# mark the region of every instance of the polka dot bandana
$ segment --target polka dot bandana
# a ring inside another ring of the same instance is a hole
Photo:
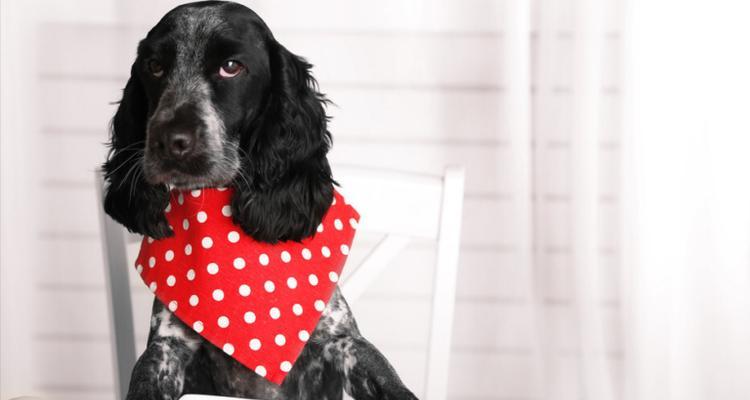
[[[255,241],[233,222],[230,203],[234,190],[227,188],[212,188],[192,191],[173,191],[165,214],[175,233],[173,237],[157,240],[144,237],[135,267],[146,285],[169,310],[204,338],[247,367],[274,383],[281,384],[308,340],[334,290],[347,257],[360,216],[336,191],[333,202],[314,235],[300,242],[286,242],[270,244]]]

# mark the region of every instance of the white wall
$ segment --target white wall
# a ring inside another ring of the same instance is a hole
[[[527,272],[518,268],[519,249],[515,230],[504,222],[512,217],[514,197],[527,195],[511,192],[510,152],[515,150],[503,123],[506,86],[503,18],[507,3],[499,0],[473,0],[349,2],[343,1],[265,1],[247,2],[266,20],[280,41],[292,51],[310,59],[322,90],[339,106],[332,108],[333,162],[439,173],[446,164],[465,164],[468,175],[450,387],[451,399],[529,399],[541,396],[534,379],[529,306]],[[35,116],[36,127],[24,141],[35,149],[33,160],[40,168],[21,183],[49,200],[35,205],[38,216],[24,244],[35,256],[20,261],[29,270],[33,304],[28,315],[33,372],[30,378],[31,391],[65,399],[108,399],[113,397],[110,353],[93,172],[104,159],[108,123],[125,82],[138,39],[173,3],[165,1],[94,2],[50,2],[37,2],[48,8],[36,29],[39,39],[30,72],[39,87]],[[569,207],[569,120],[566,112],[572,33],[562,12],[549,57],[560,67],[560,79],[536,84],[533,94],[547,96],[558,106],[547,110],[534,145],[537,170],[549,184],[537,188],[534,204],[543,204],[537,223],[545,245],[537,250],[537,265],[552,342],[549,370],[554,389],[566,398],[576,397],[574,298],[570,280]],[[412,247],[354,308],[364,334],[382,348],[415,391],[422,392],[429,295],[429,277],[434,255],[433,243],[420,243]],[[608,233],[616,231],[618,132],[616,127],[619,93],[616,67],[619,42],[617,26],[612,23],[605,36],[611,64],[605,89],[608,94],[601,143],[603,174],[600,206],[605,223],[601,254],[608,295],[602,300],[612,364],[617,366],[621,356],[618,336],[617,239]],[[141,284],[133,282],[136,311],[147,312],[150,296]],[[147,332],[147,319],[140,315],[135,319],[141,344]],[[3,258],[3,271],[15,273]],[[3,137],[17,133],[3,130]]]

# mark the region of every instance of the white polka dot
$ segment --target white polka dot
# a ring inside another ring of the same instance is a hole
[[[286,338],[281,334],[277,334],[274,339],[275,343],[279,346],[283,346],[286,342]]]
[[[343,228],[343,224],[341,220],[339,219],[335,219],[334,224],[335,229],[338,230],[342,230]]]
[[[177,301],[173,301],[175,300],[171,301],[170,301],[168,305],[168,309],[172,312],[176,311],[178,307],[178,305]]]
[[[307,248],[304,248],[301,253],[303,258],[306,260],[310,260],[312,256],[312,255],[311,251]]]
[[[248,285],[244,284],[239,287],[239,294],[244,297],[246,297],[251,294],[251,289]]]
[[[261,347],[261,342],[259,339],[255,338],[253,339],[251,339],[249,343],[249,346],[251,350],[256,351],[260,349]]]
[[[330,271],[332,272],[329,272],[329,280],[332,282],[338,282],[339,278],[338,274],[334,271]]]
[[[140,264],[139,263],[136,267],[136,269],[138,273],[138,274],[142,274],[143,270],[143,266]]]
[[[331,205],[335,205],[336,203],[336,198],[334,197],[332,201]]]
[[[280,363],[280,368],[282,372],[288,372],[291,370],[292,366],[292,364],[288,361],[284,361]]]
[[[204,223],[206,222],[208,217],[206,212],[202,211],[201,211],[197,213],[196,218],[199,223]]]
[[[225,328],[229,326],[230,322],[228,317],[221,315],[217,320],[217,325],[222,328]]]
[[[207,272],[212,275],[214,275],[218,273],[219,271],[219,266],[215,263],[209,263],[207,266]]]
[[[230,231],[227,236],[227,239],[232,243],[236,243],[240,240],[240,236],[238,232],[236,231]]]
[[[225,353],[231,356],[234,352],[234,346],[230,343],[226,343],[222,348]]]
[[[310,335],[309,334],[306,330],[300,330],[298,334],[298,338],[302,341],[305,342],[309,339]]]
[[[350,251],[349,245],[343,244],[340,246],[340,250],[343,255],[348,255]]]
[[[196,198],[200,196],[201,194],[201,190],[191,190],[190,194],[191,194],[192,197]]]
[[[225,191],[228,189],[225,187],[218,187],[215,189],[221,192]]]
[[[261,255],[260,253],[259,260],[260,264],[265,266],[268,265],[269,261],[269,257],[267,254],[263,253]]]
[[[356,219],[352,218],[350,218],[349,222],[351,227],[354,229],[357,229],[358,227],[358,223]]]
[[[194,294],[190,296],[189,300],[189,304],[192,306],[196,306],[199,302],[199,297],[196,295]]]
[[[184,202],[184,198],[182,193],[180,193],[177,198],[178,204],[182,205]]]
[[[213,240],[209,237],[204,237],[201,242],[202,247],[203,247],[206,249],[208,249],[212,247],[213,245]]]
[[[167,250],[164,256],[166,261],[172,261],[174,258],[174,251],[170,250]]]
[[[323,301],[319,299],[314,302],[314,306],[317,311],[323,311],[325,308],[325,302],[323,302]]]
[[[167,205],[164,211],[167,213],[169,213],[171,210],[171,203],[167,204]]]
[[[272,307],[269,311],[269,315],[270,315],[272,319],[277,319],[279,318],[281,314],[279,309],[276,307]]]
[[[202,332],[204,327],[202,322],[200,321],[195,321],[193,324],[193,328],[197,333],[201,333]]]
[[[186,276],[189,281],[193,281],[195,279],[196,275],[195,270],[193,269],[189,269],[187,272]]]
[[[322,223],[316,228],[318,229],[316,229],[318,233],[320,233],[324,231],[324,228]]]
[[[319,283],[318,277],[314,274],[310,274],[308,277],[308,282],[309,280],[310,285],[315,286]]]
[[[243,258],[239,257],[234,259],[233,264],[234,268],[240,270],[244,268],[245,268],[246,264],[245,260]]]
[[[154,239],[150,237],[146,237],[148,243],[151,244],[154,242]]]
[[[321,251],[322,255],[326,258],[330,257],[331,253],[329,248],[327,246],[323,246],[321,249]]]
[[[212,294],[213,299],[217,301],[219,301],[223,300],[224,296],[224,292],[220,289],[215,289]]]
[[[259,375],[263,377],[265,377],[267,372],[265,367],[261,365],[260,365],[256,367],[254,371]]]
[[[298,316],[302,314],[303,313],[303,309],[301,305],[299,304],[294,304],[292,308],[294,314]]]
[[[232,210],[230,205],[226,205],[222,207],[221,213],[226,217],[230,217],[232,214]]]
[[[185,256],[186,255],[190,255],[192,252],[192,246],[191,244],[187,244],[184,249]]]
[[[173,275],[169,275],[166,280],[167,285],[171,287],[172,287],[175,285],[176,281],[176,277]]]
[[[148,262],[149,267],[152,268],[155,266],[156,262],[156,261],[155,257],[151,256],[153,257],[149,257]]]
[[[184,219],[182,223],[183,228],[184,230],[188,230],[189,228],[189,221],[188,219]]]
[[[264,289],[268,292],[270,293],[274,291],[275,289],[275,284],[271,281],[269,280],[264,283]]]
[[[287,280],[287,286],[291,289],[295,289],[297,286],[297,280],[293,277],[289,277]]]
[[[151,282],[150,286],[149,284],[149,289],[153,292],[155,292],[157,288],[157,283],[155,282]]]
[[[287,251],[282,251],[281,256],[282,261],[286,263],[290,262],[291,260],[291,254]]]
[[[256,318],[255,312],[249,311],[244,314],[244,321],[249,324],[251,324],[255,322]]]

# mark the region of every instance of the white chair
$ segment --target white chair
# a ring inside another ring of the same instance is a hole
[[[351,304],[355,302],[395,256],[413,239],[429,239],[437,241],[437,263],[434,277],[427,361],[425,368],[425,393],[418,397],[428,400],[446,400],[451,337],[455,298],[455,287],[459,248],[464,179],[464,172],[462,167],[449,167],[439,176],[338,165],[334,167],[335,178],[341,185],[341,192],[357,209],[361,216],[358,232],[379,234],[383,237],[358,266],[347,265],[340,285],[345,297]],[[128,276],[130,268],[126,251],[126,240],[141,240],[134,235],[130,235],[118,224],[104,214],[100,207],[104,256],[109,301],[117,399],[123,400],[127,391],[131,372],[136,360],[136,352],[131,297]],[[212,396],[185,395],[183,400],[214,400],[219,398]],[[98,187],[101,201],[101,178]]]

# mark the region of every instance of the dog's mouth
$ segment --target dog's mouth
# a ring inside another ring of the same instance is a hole
[[[235,157],[215,157],[201,156],[194,159],[177,162],[150,158],[147,154],[143,162],[144,177],[149,184],[156,185],[167,185],[181,190],[205,187],[226,186],[231,185],[239,170],[239,160]]]

